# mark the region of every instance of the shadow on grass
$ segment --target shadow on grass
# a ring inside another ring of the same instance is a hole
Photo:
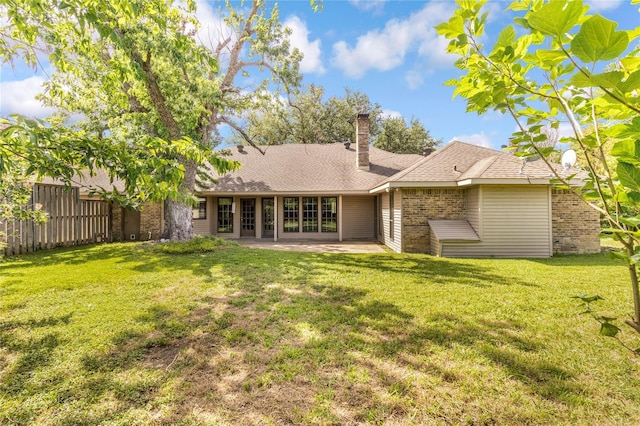
[[[574,254],[562,255],[555,255],[551,258],[543,258],[537,259],[535,258],[527,259],[527,261],[550,266],[570,266],[582,268],[610,266],[613,264],[625,265],[624,261],[617,259],[613,259],[606,253],[595,253],[597,254],[579,255]]]
[[[271,252],[240,248],[222,249],[213,253],[169,256],[150,253],[132,246],[130,251],[115,247],[86,252],[71,250],[52,255],[55,261],[81,263],[115,255],[137,272],[150,273],[165,269],[206,276],[212,282],[221,281],[226,287],[225,297],[194,296],[187,315],[159,304],[146,308],[134,321],[148,325],[152,331],[140,334],[135,327],[121,329],[110,343],[108,350],[82,355],[76,380],[54,392],[55,411],[63,423],[98,423],[102,421],[126,422],[127,416],[141,416],[140,421],[170,424],[203,424],[216,421],[237,424],[280,424],[429,423],[443,415],[427,411],[430,401],[427,390],[446,396],[482,399],[486,394],[465,395],[456,389],[472,387],[477,378],[460,369],[465,353],[478,357],[540,399],[564,402],[565,395],[588,392],[575,384],[569,371],[558,365],[539,360],[537,354],[545,345],[536,339],[522,337],[526,325],[510,321],[483,321],[441,313],[418,319],[394,303],[339,281],[326,282],[327,277],[355,270],[366,278],[369,273],[389,274],[392,286],[394,274],[407,275],[416,286],[425,280],[441,285],[488,287],[495,285],[531,285],[516,279],[506,279],[484,268],[466,263],[425,257],[398,257],[392,254],[366,256]],[[50,363],[53,349],[59,344],[54,335],[14,344],[4,332],[1,346],[20,357],[10,372],[0,370],[4,392],[23,392],[21,377],[37,373],[40,365]],[[453,404],[445,409],[445,422],[456,422],[465,417],[473,420],[499,423],[513,420],[509,411],[489,413],[476,405]],[[33,421],[32,414],[16,409],[13,417]],[[20,324],[31,329],[39,324]],[[1,333],[13,326],[0,326]],[[530,423],[541,419],[521,419]]]

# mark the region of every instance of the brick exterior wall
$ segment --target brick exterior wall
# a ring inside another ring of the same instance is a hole
[[[162,203],[146,203],[142,205],[140,220],[140,240],[144,240],[153,239],[151,240],[159,239],[162,229],[163,216],[162,213]]]
[[[163,218],[162,211],[162,203],[144,203],[140,212],[140,226],[139,239],[143,241],[149,239],[149,232],[151,232],[151,240],[159,239],[161,234]],[[115,203],[111,205],[111,229],[112,241],[129,241],[122,236],[123,225],[123,208],[119,205]]]
[[[119,205],[114,203],[110,203],[111,207],[111,229],[112,241],[122,241],[123,235],[122,236],[123,222],[123,218],[122,207]]]
[[[430,236],[430,228],[427,220],[434,219],[466,219],[467,215],[465,190],[459,189],[418,188],[420,189],[403,189],[402,196],[402,239],[403,251],[413,253],[431,253]]]
[[[553,250],[554,254],[571,254],[596,253],[600,251],[600,217],[598,212],[590,206],[577,195],[567,190],[553,189],[551,201],[552,205],[552,228]]]

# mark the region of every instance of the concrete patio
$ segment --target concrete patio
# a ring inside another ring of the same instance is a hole
[[[375,242],[350,241],[344,242],[330,242],[303,240],[299,241],[295,240],[283,241],[278,241],[251,239],[241,239],[237,241],[241,245],[253,248],[292,251],[328,253],[384,253],[385,251],[381,245]]]

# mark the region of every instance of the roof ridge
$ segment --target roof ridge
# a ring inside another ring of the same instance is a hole
[[[480,168],[476,173],[477,176],[480,176],[492,166],[498,159],[500,155],[494,155],[492,156],[483,158],[477,161],[470,166],[464,173],[460,175],[458,181],[471,178],[466,176],[467,172],[473,169],[478,164]],[[479,164],[481,163],[487,163],[485,164]]]
[[[489,151],[496,152],[494,153],[509,154],[507,153],[491,148],[480,145],[473,144],[468,142],[461,141],[454,139],[447,144],[447,146],[454,144],[461,144]]]
[[[389,182],[402,177],[414,170],[425,163],[431,160],[440,154],[445,151],[451,146],[452,142],[451,142],[446,145],[440,149],[422,159],[418,160],[410,166],[394,175],[391,176],[381,183]]]

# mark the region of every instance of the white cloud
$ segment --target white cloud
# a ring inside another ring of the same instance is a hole
[[[561,122],[558,128],[559,134],[559,138],[570,137],[575,137],[575,132],[574,134],[573,128],[570,123],[566,122]]]
[[[227,38],[231,38],[231,42],[235,41],[237,37],[234,30],[225,23],[223,18],[213,9],[209,3],[203,2],[198,2],[198,6],[195,14],[200,26],[196,36],[200,44],[205,47],[209,48],[213,50],[221,42]]]
[[[448,19],[452,12],[452,4],[447,2],[434,2],[427,5],[404,20],[393,19],[387,22],[384,28],[372,30],[358,37],[355,46],[351,46],[345,41],[339,41],[333,45],[333,65],[344,71],[347,76],[360,79],[368,70],[386,71],[402,65],[408,53],[416,53],[427,61],[431,67],[447,66],[456,59],[446,54],[446,41],[438,36],[434,28],[435,25]]]
[[[489,110],[482,115],[481,118],[483,122],[489,122],[502,120],[505,116],[505,114],[504,114],[499,111],[493,110]]]
[[[590,12],[595,12],[615,9],[619,7],[623,2],[622,0],[592,0],[584,2],[590,7]]]
[[[401,118],[403,117],[401,113],[397,111],[385,109],[383,109],[382,112],[382,117],[385,118]]]
[[[309,41],[309,31],[305,22],[296,16],[291,16],[284,22],[284,26],[290,28],[292,32],[290,39],[292,47],[298,48],[304,55],[300,65],[301,72],[306,73],[311,73],[322,74],[326,72],[321,59],[321,42],[319,38],[313,41]]]
[[[499,21],[503,14],[504,14],[505,10],[509,3],[499,1],[493,2],[489,1],[483,6],[483,11],[488,13],[487,18],[488,23]]]
[[[349,3],[356,8],[365,11],[373,11],[378,12],[382,11],[387,0],[349,0]]]
[[[36,100],[36,96],[44,91],[42,85],[45,81],[43,77],[35,76],[23,80],[0,83],[0,116],[6,116],[10,114],[19,114],[30,117],[43,118],[48,116],[53,113],[54,109],[44,106],[40,101]]]
[[[423,72],[416,70],[410,70],[405,73],[405,81],[410,89],[416,89],[422,85],[424,81]]]
[[[485,147],[490,148],[492,145],[491,141],[490,136],[483,131],[479,133],[475,133],[470,135],[466,135],[462,134],[454,137],[450,140],[450,142],[455,140],[468,143]]]

